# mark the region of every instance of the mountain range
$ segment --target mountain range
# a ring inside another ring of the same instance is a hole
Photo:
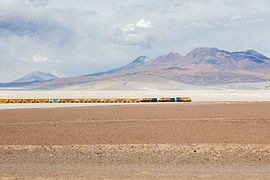
[[[145,56],[140,56],[128,64],[121,67],[106,71],[74,77],[60,78],[48,75],[48,79],[45,78],[39,79],[35,73],[24,77],[24,78],[14,81],[16,83],[28,83],[26,87],[33,88],[47,88],[49,89],[60,88],[94,82],[104,82],[108,80],[118,79],[129,79],[129,81],[136,81],[136,77],[149,77],[162,79],[163,83],[167,81],[179,83],[182,85],[189,84],[189,85],[204,86],[227,84],[234,83],[249,83],[270,81],[270,59],[257,51],[251,50],[235,52],[231,52],[214,48],[197,48],[184,56],[183,56],[178,53],[174,52],[152,59]]]

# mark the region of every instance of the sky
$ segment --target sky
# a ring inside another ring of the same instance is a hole
[[[216,47],[220,49],[231,51],[241,51],[253,49],[270,57],[270,0],[264,0],[145,0],[100,0],[96,1],[78,0],[0,0],[0,82],[12,81],[36,70],[52,73],[60,77],[75,76],[109,70],[126,64],[140,56],[147,56],[152,59],[173,51],[184,55],[198,47]]]

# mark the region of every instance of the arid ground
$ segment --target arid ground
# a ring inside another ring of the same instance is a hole
[[[109,106],[30,109],[16,109],[0,110],[0,179],[125,179],[253,179],[270,179],[270,102],[240,102],[212,103],[189,103],[134,105]]]

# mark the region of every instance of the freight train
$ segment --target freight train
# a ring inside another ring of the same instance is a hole
[[[143,98],[125,99],[127,98],[109,99],[0,99],[0,103],[119,103],[138,102],[191,102],[191,98],[189,97],[178,97],[174,98],[168,97],[163,97],[161,98]]]

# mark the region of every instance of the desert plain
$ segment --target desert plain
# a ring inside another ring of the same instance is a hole
[[[242,96],[242,101],[217,101],[196,101],[189,103],[142,103],[100,105],[96,106],[92,104],[80,106],[74,105],[58,107],[49,104],[45,106],[39,105],[34,109],[35,103],[28,106],[24,104],[1,105],[0,116],[0,179],[236,179],[270,179],[270,101],[244,101],[247,96]],[[249,98],[256,97],[256,94],[251,94]]]

